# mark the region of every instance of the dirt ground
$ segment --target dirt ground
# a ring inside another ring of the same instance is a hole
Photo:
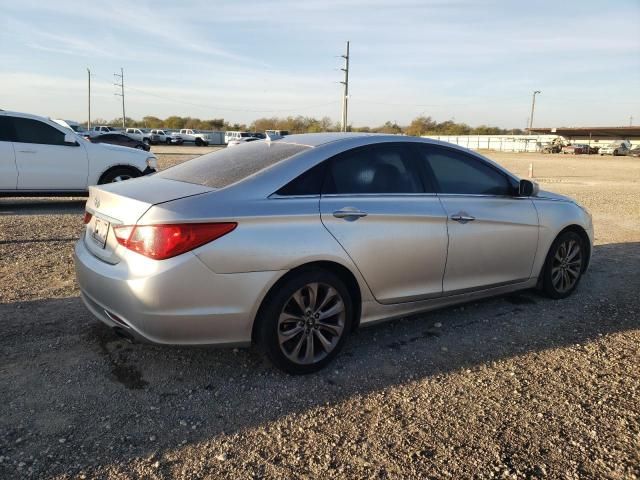
[[[396,321],[357,331],[348,341],[345,350],[329,368],[312,376],[292,377],[279,372],[252,350],[160,347],[125,343],[90,315],[79,299],[72,263],[72,248],[82,229],[83,199],[0,199],[0,478],[346,478],[639,478],[640,468],[640,159],[483,152],[517,174],[526,176],[531,162],[541,187],[572,196],[592,211],[597,235],[591,267],[574,296],[556,302],[529,291]],[[157,151],[162,168],[206,151],[158,147]]]

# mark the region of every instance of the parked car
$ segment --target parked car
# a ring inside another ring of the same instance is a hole
[[[565,298],[575,290],[589,263],[593,239],[591,215],[571,198],[539,190],[535,183],[517,177],[476,152],[434,140],[407,136],[327,133],[296,135],[269,142],[257,141],[208,154],[135,182],[91,188],[87,208],[88,225],[75,248],[76,274],[85,304],[94,315],[123,336],[163,344],[259,344],[274,364],[290,373],[310,373],[323,367],[335,357],[354,328],[382,320],[537,286],[553,299]]]
[[[157,160],[155,156],[143,151],[106,144],[96,144],[89,142],[50,119],[24,113],[0,111],[0,195],[8,196],[27,195],[86,194],[89,186],[129,179],[156,172]]]
[[[110,133],[121,132],[122,130],[114,127],[102,125],[102,126],[93,126],[89,132],[90,136],[95,136],[100,135],[106,133]]]
[[[571,144],[564,146],[561,150],[563,154],[576,154],[574,155],[583,154],[590,154],[590,147],[586,144]]]
[[[237,140],[241,138],[251,138],[255,136],[250,132],[238,131],[226,131],[225,133],[224,140],[226,144],[233,140]]]
[[[91,136],[89,140],[93,143],[103,143],[138,149],[146,151],[150,150],[149,144],[138,140],[133,138],[128,135],[120,133],[108,133],[106,134],[100,135],[92,137]]]
[[[628,156],[639,157],[640,157],[640,146],[633,148],[627,153]]]
[[[150,134],[148,130],[136,128],[127,128],[124,133],[128,136],[140,142],[150,144]]]
[[[197,146],[205,146],[209,145],[210,141],[209,135],[207,133],[196,130],[190,129],[181,129],[179,134],[175,135],[180,137],[184,143],[193,143]]]
[[[618,140],[613,142],[606,146],[599,148],[599,155],[611,155],[615,156],[622,155],[626,155],[631,149],[631,143],[627,140]]]
[[[183,138],[177,134],[172,135],[171,132],[159,129],[152,129],[149,133],[149,140],[152,145],[161,143],[172,144],[183,144]]]
[[[91,133],[83,127],[80,123],[71,120],[53,119],[52,120],[60,125],[69,129],[81,136],[87,138]]]
[[[228,147],[232,147],[246,143],[251,142],[258,140],[260,140],[260,138],[254,137],[241,137],[241,138],[230,140],[227,144]]]
[[[289,135],[289,131],[285,130],[267,130],[266,129],[265,134],[271,137],[285,136]]]

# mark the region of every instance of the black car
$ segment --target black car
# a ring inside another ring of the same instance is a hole
[[[105,143],[117,145],[149,151],[151,147],[145,143],[132,138],[124,134],[120,133],[106,133],[108,134],[99,135],[94,137],[90,137],[89,140],[93,143]]]

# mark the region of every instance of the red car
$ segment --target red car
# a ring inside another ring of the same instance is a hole
[[[574,144],[572,145],[568,145],[563,147],[562,149],[562,153],[565,154],[576,154],[574,155],[583,154],[589,154],[590,152],[589,146],[585,144]]]

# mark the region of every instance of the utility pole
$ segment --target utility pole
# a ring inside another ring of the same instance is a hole
[[[629,125],[630,127],[633,126],[633,116],[630,116],[629,121]]]
[[[536,95],[541,93],[542,92],[537,90],[533,92],[532,103],[531,114],[529,120],[529,134],[531,134],[531,130],[533,125],[534,114],[535,104]]]
[[[341,129],[343,132],[347,132],[348,118],[348,93],[349,71],[349,58],[350,60],[349,51],[349,41],[346,42],[346,54],[340,56],[345,59],[345,67],[341,69],[344,73],[344,81],[340,82],[344,85],[344,89],[342,107],[342,114]]]
[[[91,73],[89,68],[87,68],[88,78],[88,115],[87,126],[87,130],[91,130]]]
[[[122,128],[126,128],[125,104],[124,83],[124,78],[123,69],[121,66],[121,74],[114,74],[114,77],[119,77],[120,79],[120,83],[114,83],[115,86],[117,86],[121,87],[121,93],[115,93],[115,95],[123,97],[122,98]]]

